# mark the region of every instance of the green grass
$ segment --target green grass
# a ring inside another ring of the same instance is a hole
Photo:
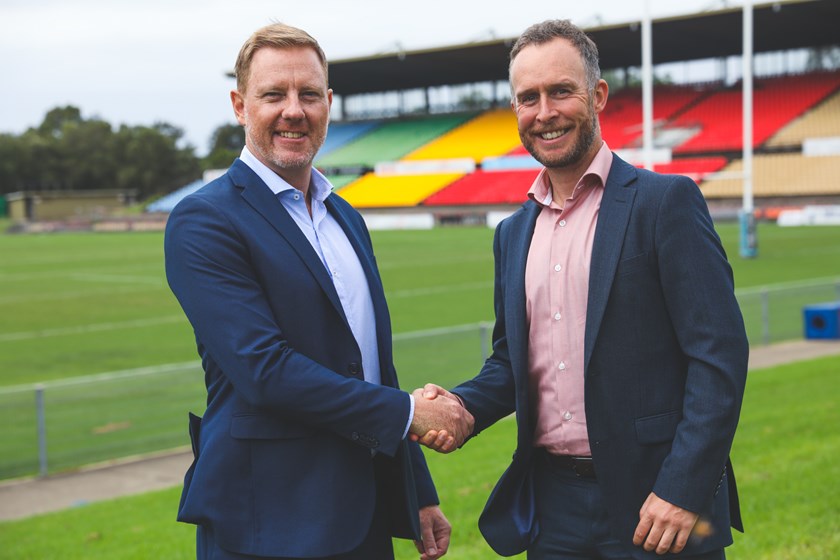
[[[79,233],[56,235],[0,235],[0,420],[6,428],[0,433],[0,479],[38,472],[33,382],[49,382],[45,393],[49,471],[56,472],[93,461],[186,445],[185,411],[202,412],[204,392],[191,329],[165,282],[161,233]],[[439,228],[429,231],[372,232],[392,316],[395,340],[395,358],[402,386],[409,390],[432,380],[448,387],[475,373],[481,365],[482,342],[477,328],[420,338],[402,338],[405,333],[492,320],[493,232],[488,228]],[[746,261],[737,257],[738,230],[735,224],[722,224],[719,229],[733,265],[739,291],[754,286],[840,276],[840,227],[788,228],[764,225],[759,229],[760,258]],[[836,298],[832,288],[824,289],[825,294],[799,290],[797,296],[772,305],[773,340],[801,336],[801,305]],[[55,385],[60,381],[88,375],[165,365],[186,365],[137,378],[69,386]],[[759,294],[741,298],[752,340],[761,340],[761,310]],[[28,390],[9,393],[8,387],[29,384]]]
[[[840,433],[836,428],[840,420],[837,397],[840,392],[840,356],[752,372],[749,378],[741,421],[732,452],[747,532],[736,535],[735,545],[727,551],[729,560],[792,560],[840,558],[840,487],[834,483],[840,476]],[[178,488],[87,505],[66,511],[0,524],[0,558],[83,560],[144,560],[150,558],[182,559],[194,558],[194,528],[173,522],[179,496]],[[460,451],[446,456],[427,453],[445,511],[454,528],[452,548],[448,557],[463,560],[482,560],[496,557],[481,538],[475,524],[491,488],[508,463],[515,444],[515,423],[506,419],[486,431]],[[406,560],[418,557],[410,542],[397,542],[397,559]]]
[[[183,362],[196,359],[192,333],[167,285],[163,273],[162,235],[158,233],[102,234],[0,235],[0,386],[24,384],[159,364]],[[390,306],[395,333],[492,320],[492,231],[487,228],[439,228],[429,231],[373,232],[374,242]],[[719,229],[733,265],[738,288],[840,276],[840,227],[806,228],[780,228],[769,225],[760,226],[760,257],[744,261],[737,256],[737,226],[723,223]]]

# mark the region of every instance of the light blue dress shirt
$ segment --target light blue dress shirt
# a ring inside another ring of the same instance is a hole
[[[327,210],[324,201],[331,193],[333,187],[325,176],[313,168],[309,187],[311,195],[311,217],[306,206],[304,193],[289,184],[255,157],[245,146],[240,156],[241,161],[254,171],[278,198],[320,258],[332,280],[352,332],[361,352],[364,378],[367,382],[381,384],[381,378],[374,309],[367,279],[358,257],[344,231],[335,219]],[[411,405],[408,424],[405,431],[406,435],[414,414],[414,399],[410,394]]]

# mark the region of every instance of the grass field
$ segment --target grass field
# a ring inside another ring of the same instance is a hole
[[[191,330],[166,284],[163,272],[162,233],[29,235],[25,236],[0,235],[0,386],[18,385],[161,364],[180,363],[196,359]],[[393,331],[399,333],[492,320],[492,231],[487,228],[440,228],[429,231],[376,232],[372,234],[392,315]],[[737,226],[728,223],[718,227],[733,266],[737,289],[840,277],[840,227],[805,228],[779,228],[770,224],[760,226],[760,258],[746,261],[737,256]],[[409,363],[397,364],[404,381]]]
[[[0,420],[7,429],[0,431],[0,479],[39,472],[33,383],[46,382],[45,394],[48,472],[56,472],[95,461],[185,445],[184,411],[202,412],[204,391],[191,330],[164,280],[161,233],[0,236]],[[410,333],[492,320],[492,230],[485,228],[441,228],[430,231],[374,232],[373,237],[393,319],[396,363],[403,387],[411,389],[431,380],[449,387],[476,371],[481,364],[482,342],[478,327],[414,338]],[[737,227],[726,224],[719,229],[735,269],[738,289],[840,277],[840,228],[782,228],[767,225],[760,229],[760,258],[746,262],[737,256]],[[837,298],[831,285],[823,283],[821,294],[798,288],[796,297],[774,305],[772,325],[781,338],[801,336],[801,303]],[[762,311],[758,293],[741,298],[751,338],[759,339]],[[98,375],[96,382],[79,383],[80,376]]]
[[[840,421],[837,397],[840,392],[840,358],[835,357],[754,372],[750,375],[740,424],[733,451],[733,456],[747,532],[736,536],[736,544],[727,551],[729,560],[826,560],[840,557],[840,487],[834,483],[840,475],[840,434],[836,427]],[[174,560],[194,558],[194,528],[173,522],[180,492],[178,488],[94,504],[16,522],[0,523],[0,557],[21,560],[146,560],[153,557]],[[515,443],[514,422],[507,420],[497,424],[454,454],[445,456],[427,453],[445,512],[454,526],[453,543],[448,557],[459,560],[484,560],[496,557],[480,537],[475,523],[491,487],[506,466]],[[418,557],[410,543],[399,541],[397,559],[406,560]]]
[[[0,478],[37,472],[34,407],[31,389],[15,392],[11,387],[142,368],[159,368],[145,377],[120,378],[108,384],[48,385],[46,393],[51,472],[106,458],[187,444],[184,418],[187,410],[202,411],[203,390],[191,330],[167,287],[163,274],[162,235],[158,233],[0,236],[0,423]],[[410,389],[432,380],[449,387],[477,371],[481,360],[477,329],[421,338],[405,338],[406,333],[492,320],[492,231],[484,228],[439,228],[431,231],[373,232],[373,237],[393,320],[396,358],[402,386]],[[49,531],[67,529],[68,539],[84,539],[81,558],[174,558],[192,546],[190,529],[170,523],[176,497],[173,491],[115,503],[114,508],[128,508],[125,522],[113,523],[124,514],[94,506],[75,512],[101,517],[99,522],[49,516],[30,521],[35,535],[37,523],[55,523]],[[733,266],[738,290],[840,277],[840,227],[784,228],[762,224],[759,229],[759,259],[744,261],[737,256],[737,226],[725,223],[718,228]],[[507,463],[514,441],[505,424],[454,458],[432,458],[435,472],[458,509],[448,512],[463,535],[455,544],[478,552],[451,553],[454,558],[488,558],[473,525],[492,483]],[[802,432],[820,434],[836,424],[836,383],[824,374],[828,385],[814,396],[825,399],[823,407],[799,406],[795,423]],[[759,433],[746,461],[802,465],[802,453]],[[752,406],[769,417],[789,418],[793,411],[769,397]],[[789,379],[772,390],[781,401],[794,394],[803,370],[787,367]],[[796,301],[781,320],[795,336],[801,332],[801,302]],[[811,505],[801,503],[797,509],[816,527],[836,529],[836,514],[823,520],[810,517]],[[14,535],[16,523],[0,528],[0,558],[6,558],[7,542],[28,540]],[[755,516],[787,516],[776,494],[766,496],[775,509],[750,512]],[[789,546],[816,546],[797,529]],[[8,558],[52,558],[52,554],[21,551]],[[107,551],[115,538],[117,550],[137,550],[137,556],[117,556]],[[832,555],[805,555],[795,556],[740,556],[744,558],[826,558]],[[762,472],[771,479],[776,471],[768,466],[764,471],[740,467],[739,473]],[[824,436],[810,440],[811,451],[822,450]],[[840,503],[836,494],[824,506],[835,513]],[[796,480],[810,492],[817,482]],[[153,547],[166,547],[167,554],[157,555]],[[750,536],[738,544],[749,549]],[[761,480],[752,484],[763,495]],[[815,301],[832,297],[821,292]],[[781,527],[772,532],[787,537]]]

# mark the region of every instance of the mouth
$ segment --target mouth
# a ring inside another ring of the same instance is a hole
[[[280,131],[275,133],[277,135],[283,138],[295,139],[299,139],[305,136],[305,134],[301,132],[284,131]]]
[[[561,129],[563,130],[549,131],[543,132],[536,134],[544,140],[553,140],[561,137],[565,135],[569,132],[569,129]]]

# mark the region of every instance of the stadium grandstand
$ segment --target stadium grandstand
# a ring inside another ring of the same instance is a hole
[[[520,144],[509,102],[507,55],[515,37],[445,47],[330,61],[330,81],[337,97],[327,141],[315,162],[351,204],[363,210],[395,210],[403,212],[431,212],[439,219],[455,216],[473,217],[494,209],[511,209],[521,203],[540,167]],[[840,38],[835,25],[840,19],[840,3],[835,0],[790,1],[754,5],[753,190],[758,213],[773,207],[840,201]],[[741,204],[742,96],[741,85],[742,9],[735,7],[652,21],[652,32],[655,85],[653,89],[654,145],[659,155],[654,170],[688,175],[696,180],[716,214],[734,216]],[[611,148],[640,166],[642,140],[641,35],[639,21],[586,29],[600,49],[602,73],[610,84],[610,99],[601,119],[603,136]]]
[[[519,143],[515,117],[509,106],[508,54],[515,37],[450,46],[330,61],[330,84],[335,93],[332,120],[325,143],[314,162],[348,201],[364,212],[431,213],[437,221],[480,223],[490,211],[508,212],[521,204],[540,166]],[[840,35],[840,3],[836,0],[793,0],[753,5],[753,192],[757,216],[772,216],[778,208],[840,201]],[[715,217],[735,217],[742,203],[742,7],[707,11],[652,21],[654,162],[655,171],[689,175],[699,184]],[[610,85],[610,98],[600,119],[603,137],[612,149],[641,167],[643,105],[641,82],[641,22],[633,21],[585,29],[599,47],[602,73]],[[160,204],[172,206],[184,194],[174,193]],[[200,185],[188,185],[183,192],[190,192]]]

